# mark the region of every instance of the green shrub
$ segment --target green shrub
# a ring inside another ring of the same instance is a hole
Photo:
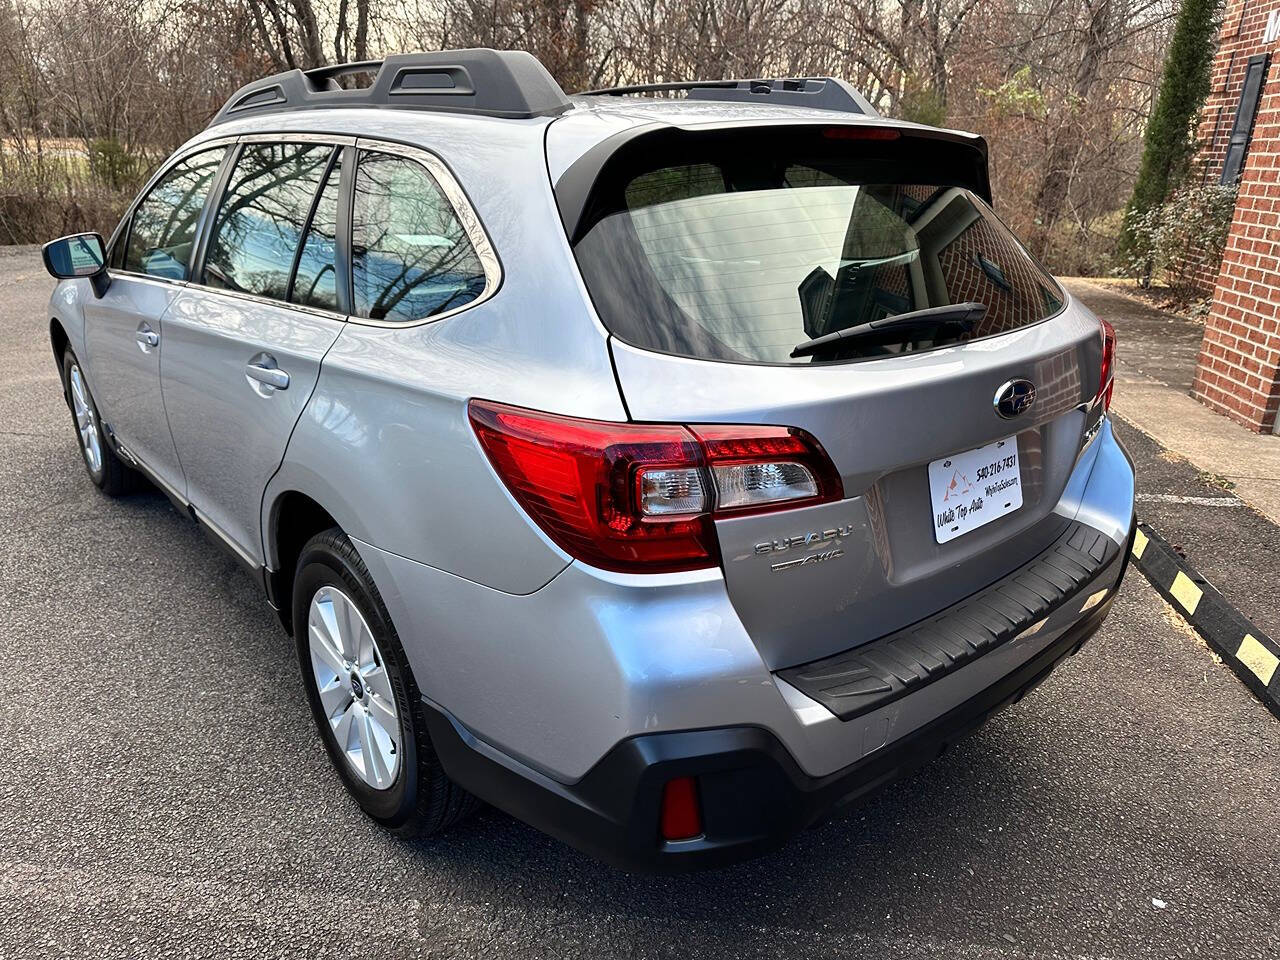
[[[133,186],[141,172],[138,158],[129,154],[120,142],[113,138],[97,138],[89,142],[88,149],[89,168],[94,179],[98,182],[113,189],[120,189]]]
[[[1081,223],[1066,218],[1060,219],[1052,231],[1044,235],[1042,259],[1054,274],[1066,276],[1105,276],[1112,273],[1115,263],[1114,248],[1123,214],[1122,210],[1113,210]]]
[[[897,118],[933,126],[944,126],[947,119],[947,109],[945,101],[941,93],[913,74],[908,76],[896,113]]]
[[[1165,58],[1161,83],[1146,129],[1142,161],[1126,211],[1125,220],[1119,240],[1119,251],[1132,258],[1137,252],[1139,224],[1151,211],[1169,199],[1188,170],[1197,147],[1194,137],[1194,129],[1211,86],[1211,67],[1216,50],[1221,0],[1184,0],[1180,7],[1171,40]]]
[[[1120,266],[1121,272],[1146,284],[1157,274],[1166,282],[1175,301],[1186,304],[1204,294],[1200,280],[1205,266],[1215,267],[1221,260],[1235,207],[1236,191],[1234,187],[1211,184],[1186,187],[1178,191],[1165,203],[1153,206],[1144,213],[1132,215],[1126,224],[1130,230],[1131,243]]]

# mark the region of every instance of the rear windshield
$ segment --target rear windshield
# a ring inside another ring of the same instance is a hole
[[[639,347],[698,358],[757,363],[817,363],[914,351],[1002,333],[1045,319],[1063,308],[1064,294],[978,195],[962,186],[925,182],[914,162],[909,182],[887,182],[886,164],[860,161],[857,143],[817,155],[776,156],[776,151],[743,151],[739,155],[681,158],[680,163],[628,171],[597,200],[574,248],[600,318],[616,336]],[[803,342],[921,309],[972,302],[986,308],[970,326],[911,324],[889,333],[863,329],[834,347],[791,356]]]

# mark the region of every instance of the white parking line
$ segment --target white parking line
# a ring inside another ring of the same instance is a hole
[[[1242,507],[1245,501],[1232,497],[1204,497],[1163,494],[1140,493],[1135,495],[1135,500],[1139,502],[1179,504],[1185,504],[1214,507]]]

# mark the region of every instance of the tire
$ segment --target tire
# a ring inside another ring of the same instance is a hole
[[[336,527],[314,536],[301,550],[293,587],[293,626],[303,681],[316,725],[331,760],[348,791],[368,816],[400,836],[427,835],[447,829],[474,809],[478,801],[447,777],[431,744],[419,690],[385,606],[365,566],[348,538]],[[363,648],[357,657],[342,654],[342,639],[333,637],[336,622],[344,617],[348,635],[361,633],[346,605],[353,606],[374,643],[347,644]],[[385,706],[394,703],[395,717],[390,719]],[[378,727],[390,737],[378,737]],[[340,677],[338,667],[349,672]]]
[[[88,474],[93,483],[105,494],[111,497],[120,497],[137,491],[142,485],[142,476],[122,461],[107,440],[96,405],[74,353],[68,348],[63,354],[62,375],[65,395],[76,431],[78,445]]]

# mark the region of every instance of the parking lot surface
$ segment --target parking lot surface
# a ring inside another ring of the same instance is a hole
[[[407,842],[382,834],[346,797],[311,726],[292,648],[249,579],[158,493],[112,502],[93,489],[83,470],[47,343],[47,279],[34,250],[0,250],[0,822],[0,957],[814,957],[1264,957],[1280,951],[1280,724],[1219,664],[1132,569],[1104,630],[1039,689],[933,765],[851,814],[808,831],[776,855],[728,869],[682,877],[631,876],[603,866],[489,809],[440,838]]]

